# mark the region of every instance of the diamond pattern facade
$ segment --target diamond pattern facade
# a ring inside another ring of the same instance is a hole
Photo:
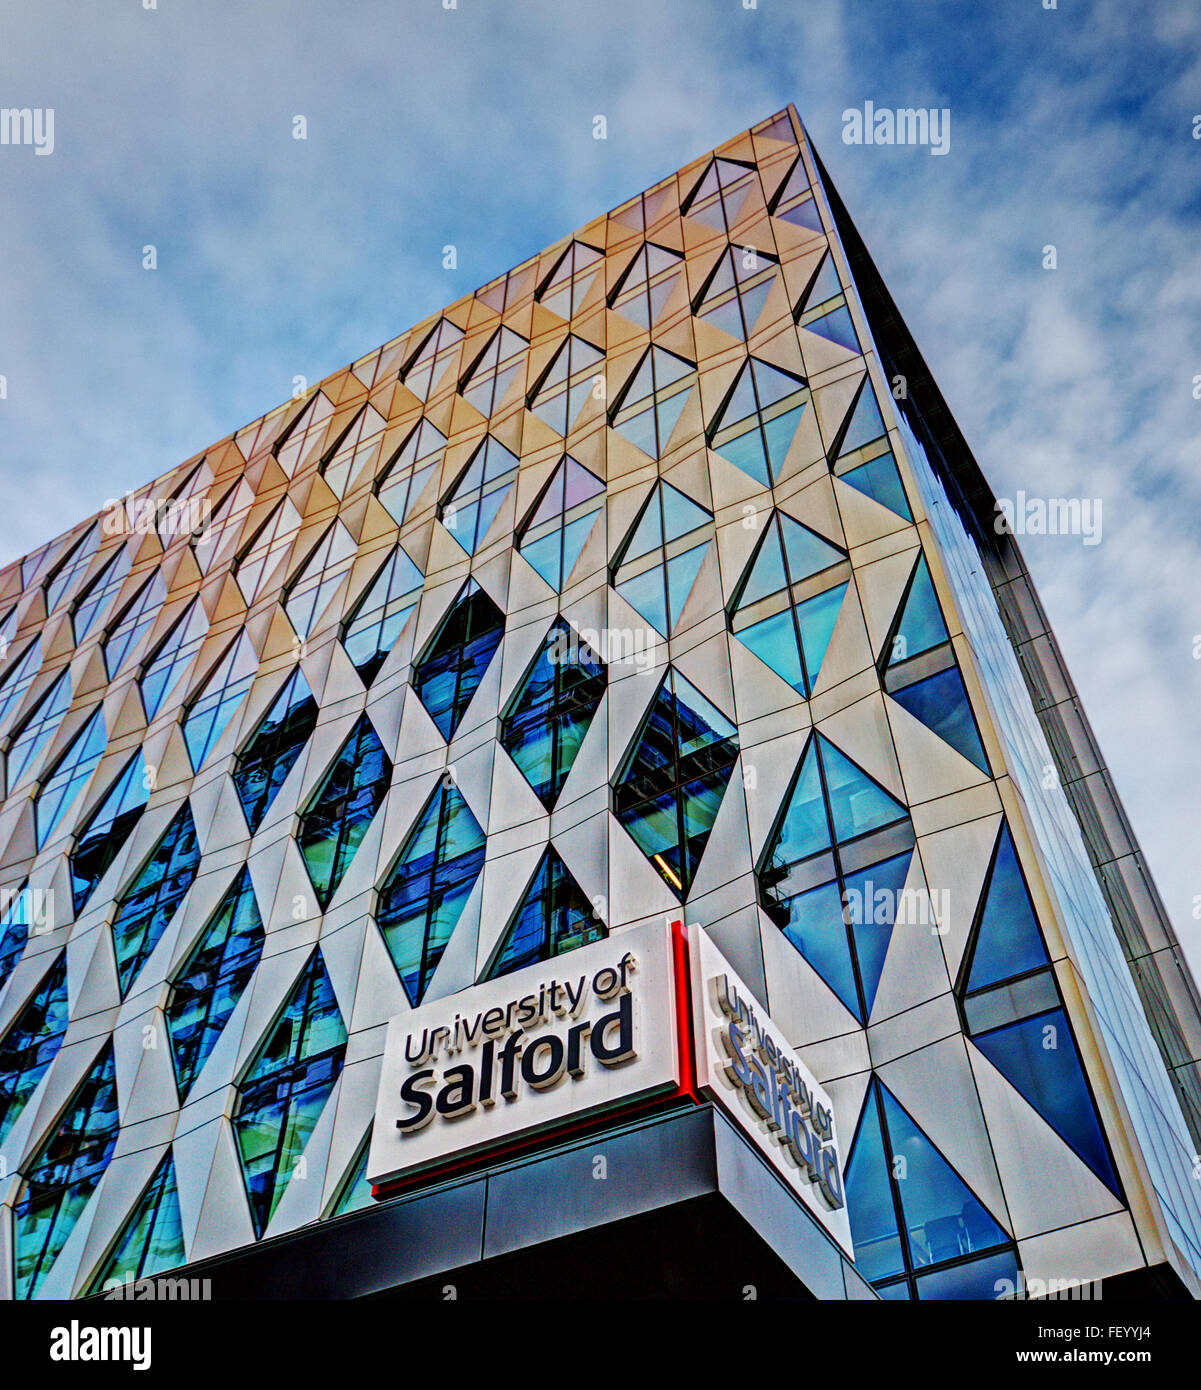
[[[5,1185],[0,1186],[0,1296],[78,1297],[123,1274],[199,1262],[359,1208],[385,1021],[419,1004],[666,914],[707,929],[831,1094],[838,1114],[859,1268],[886,1298],[989,1296],[995,1279],[1052,1274],[1069,1259],[1090,1279],[1167,1261],[1188,1281],[1201,1271],[1201,1195],[1189,1176],[1201,1128],[1197,997],[1132,842],[1076,772],[1101,765],[1084,720],[1030,692],[1070,687],[1039,614],[1016,549],[993,550],[959,487],[974,466],[794,113],[782,112],[177,468],[133,498],[206,498],[202,530],[112,536],[95,518],[0,573],[7,664],[0,671],[0,888],[0,1053]],[[186,805],[188,860],[145,875]],[[1051,793],[1039,791],[1043,765],[1062,773]]]

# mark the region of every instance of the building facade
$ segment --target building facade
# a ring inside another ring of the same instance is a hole
[[[1192,1171],[1201,1128],[1198,996],[1045,621],[1017,545],[792,108],[735,139],[0,573],[0,725],[5,775],[0,834],[0,1289],[7,1298],[81,1298],[154,1277],[210,1279],[214,1297],[602,1293],[989,1299],[1067,1281],[1143,1296],[1201,1291],[1201,1205]],[[499,981],[673,920],[713,945],[831,1101],[852,1250],[841,1249],[752,1146],[736,1111],[689,1087],[490,1153],[455,1154],[397,1190],[371,1187],[368,1158],[389,1021],[446,1000],[452,1014]]]

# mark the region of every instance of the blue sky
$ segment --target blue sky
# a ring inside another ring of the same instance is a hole
[[[54,154],[0,146],[0,376],[0,564],[279,404],[299,374],[314,382],[764,116],[793,100],[995,491],[1102,499],[1103,542],[1028,537],[1022,545],[1133,823],[1194,967],[1201,968],[1200,890],[1201,635],[1201,402],[1191,395],[1201,368],[1201,146],[1201,7],[1193,0],[960,0],[724,0],[456,0],[359,0],[353,7],[267,0],[121,0],[1,1],[0,106],[55,108]],[[950,108],[950,151],[843,144],[841,112],[864,104]],[[458,270],[442,270],[444,244],[458,247]],[[143,245],[157,247],[158,270],[142,270]],[[293,116],[306,116],[308,140],[292,139]],[[605,115],[609,138],[593,140],[593,116]],[[1058,269],[1042,269],[1045,245],[1057,247]]]

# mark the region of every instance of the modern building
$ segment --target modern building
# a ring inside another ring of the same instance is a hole
[[[677,1295],[948,1299],[1042,1292],[1065,1282],[1113,1296],[1195,1296],[1201,1289],[1199,998],[1060,657],[1013,536],[792,108],[756,126],[0,573],[0,885],[0,1289],[7,1298],[85,1297],[155,1277],[209,1280],[213,1298]],[[723,999],[726,1061],[709,1058]]]

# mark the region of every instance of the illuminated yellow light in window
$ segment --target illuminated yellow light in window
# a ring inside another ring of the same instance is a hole
[[[655,853],[652,857],[655,862],[672,885],[678,890],[682,891],[683,886],[681,880],[665,861],[659,853]]]

